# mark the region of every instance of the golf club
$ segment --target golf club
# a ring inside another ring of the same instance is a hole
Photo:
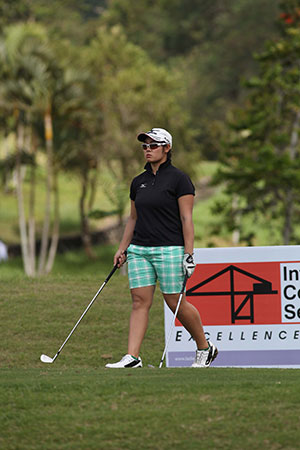
[[[61,346],[58,351],[53,358],[50,357],[44,354],[40,355],[40,360],[44,363],[53,363],[57,358],[65,345],[85,315],[93,304],[96,299],[109,280],[117,269],[118,265],[116,264],[99,289],[77,322],[71,331],[66,339]]]
[[[165,356],[170,340],[173,330],[175,326],[175,322],[177,315],[181,302],[184,292],[188,277],[187,274],[186,274],[184,278],[183,285],[180,294],[177,304],[173,319],[173,321],[171,324],[167,341],[165,347],[159,366],[161,369]]]

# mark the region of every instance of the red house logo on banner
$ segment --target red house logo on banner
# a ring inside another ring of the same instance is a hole
[[[279,323],[281,319],[280,282],[280,267],[278,262],[266,263],[260,263],[218,264],[198,265],[189,285],[188,283],[187,295],[189,302],[193,304],[200,312],[204,325],[226,325],[246,323],[264,324]]]

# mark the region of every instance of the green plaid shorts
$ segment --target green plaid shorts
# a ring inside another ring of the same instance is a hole
[[[183,266],[184,246],[171,246],[151,247],[135,245],[131,244],[127,250],[128,271],[129,283],[130,289],[148,286],[155,285],[158,279],[162,293],[169,294],[178,293],[181,291],[184,277]]]

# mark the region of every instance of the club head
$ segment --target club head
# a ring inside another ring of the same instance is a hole
[[[40,360],[44,363],[53,363],[54,359],[44,354],[43,353],[40,357]]]

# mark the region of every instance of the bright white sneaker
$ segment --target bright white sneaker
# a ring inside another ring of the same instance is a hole
[[[105,368],[137,368],[142,367],[142,361],[140,357],[137,359],[133,357],[129,354],[124,355],[121,360],[115,363],[110,363],[106,364]]]
[[[218,351],[216,347],[209,341],[208,342],[209,346],[208,350],[196,350],[196,354],[194,362],[191,367],[196,368],[202,368],[209,367],[210,365],[218,355]]]

